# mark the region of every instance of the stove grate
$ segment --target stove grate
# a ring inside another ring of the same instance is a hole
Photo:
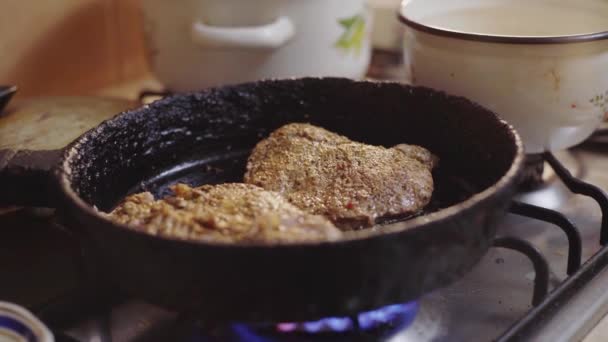
[[[548,152],[543,154],[545,160],[571,192],[591,197],[599,204],[602,214],[600,243],[603,247],[580,267],[582,245],[579,231],[563,214],[548,209],[517,203],[512,206],[511,212],[516,214],[546,221],[557,225],[564,230],[568,238],[569,245],[568,264],[568,277],[550,292],[548,290],[548,279],[545,281],[545,269],[547,262],[537,250],[533,251],[527,247],[522,248],[528,250],[525,254],[532,259],[536,271],[533,301],[533,308],[506,331],[497,341],[502,342],[528,340],[548,321],[583,287],[608,266],[608,216],[608,196],[603,190],[596,186],[585,182],[573,176],[555,157],[552,153]],[[508,240],[512,244],[526,246],[516,239]],[[539,255],[544,261],[538,260]]]

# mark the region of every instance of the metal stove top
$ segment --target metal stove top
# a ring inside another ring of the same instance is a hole
[[[493,247],[472,272],[451,286],[435,292],[423,300],[423,305],[440,313],[442,331],[429,341],[470,341],[493,340],[500,337],[532,308],[531,304],[535,274],[532,261],[516,251]],[[583,263],[599,250],[601,214],[598,204],[588,197],[572,194],[556,176],[550,168],[546,167],[544,177],[548,182],[541,189],[517,196],[520,201],[555,210],[565,215],[579,230],[582,242],[582,257]],[[608,311],[607,296],[601,293],[602,284],[608,284],[608,271],[602,272],[559,310],[557,314],[542,325],[538,324],[538,330],[526,338],[535,341],[569,341],[582,339]],[[559,285],[567,276],[569,244],[565,233],[552,223],[509,214],[499,227],[498,235],[518,237],[529,242],[538,249],[549,264],[549,281],[551,290]],[[556,153],[556,157],[576,176],[603,189],[608,189],[608,176],[604,171],[608,166],[608,154],[580,148],[567,152]]]

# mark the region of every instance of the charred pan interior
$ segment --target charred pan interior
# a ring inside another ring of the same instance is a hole
[[[426,147],[441,158],[440,179],[445,175],[471,192],[478,192],[495,183],[510,167],[516,152],[515,146],[503,142],[511,140],[511,133],[505,124],[502,131],[489,131],[485,128],[496,120],[479,107],[477,113],[471,110],[469,102],[463,99],[439,99],[444,95],[433,91],[386,84],[374,86],[373,83],[362,84],[339,79],[332,80],[304,79],[298,82],[268,82],[216,89],[202,94],[178,95],[154,103],[142,109],[131,112],[110,123],[101,126],[78,150],[72,161],[79,161],[85,153],[89,162],[85,164],[72,163],[72,177],[75,189],[83,199],[103,210],[108,210],[124,196],[139,186],[155,192],[149,185],[150,181],[191,170],[191,183],[221,182],[242,179],[244,157],[256,143],[278,127],[291,122],[309,122],[366,144],[389,146],[405,143]],[[464,196],[455,195],[460,201]],[[225,164],[216,168],[216,163]]]

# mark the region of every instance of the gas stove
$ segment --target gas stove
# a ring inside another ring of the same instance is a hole
[[[309,322],[276,322],[263,324],[202,322],[183,313],[173,312],[116,292],[99,283],[91,283],[82,262],[82,252],[77,237],[70,235],[51,211],[36,209],[18,209],[0,215],[0,228],[4,233],[0,243],[0,299],[17,303],[29,308],[52,329],[57,341],[393,341],[553,341],[590,340],[589,333],[603,335],[597,324],[608,312],[608,249],[601,247],[602,212],[597,202],[587,196],[573,194],[565,183],[576,189],[579,179],[603,189],[608,189],[608,147],[598,133],[596,143],[587,143],[574,149],[529,159],[538,179],[528,190],[519,193],[509,214],[501,224],[495,244],[473,270],[454,284],[427,294],[412,303],[398,303],[350,317],[329,317]],[[392,63],[393,58],[379,58],[382,63]],[[388,69],[383,65],[371,72]]]
[[[517,199],[519,203],[501,224],[496,244],[470,273],[450,286],[428,294],[413,303],[400,303],[350,317],[329,317],[311,322],[277,322],[272,324],[252,325],[243,322],[215,325],[173,312],[88,284],[79,263],[80,253],[77,240],[64,232],[52,213],[28,209],[13,212],[0,217],[9,239],[3,239],[2,258],[3,299],[16,302],[29,308],[51,327],[59,341],[386,341],[486,341],[497,340],[569,341],[583,339],[608,310],[608,294],[603,290],[608,281],[608,259],[600,245],[601,212],[596,202],[587,197],[571,193],[551,167],[545,165],[542,185],[533,191],[520,193]],[[574,176],[603,188],[608,188],[608,178],[603,171],[608,167],[608,156],[601,149],[584,146],[554,155]],[[528,211],[526,203],[542,206],[562,214],[567,220],[560,222],[549,215],[543,218],[554,223],[528,217],[538,213]],[[580,257],[576,249],[577,241],[556,226],[570,223],[578,230],[581,244]],[[587,262],[578,268],[578,257]],[[41,240],[31,241],[35,234]]]

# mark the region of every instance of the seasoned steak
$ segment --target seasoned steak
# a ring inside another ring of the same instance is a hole
[[[399,216],[417,213],[429,203],[433,190],[433,180],[431,172],[435,164],[435,157],[427,150],[421,147],[412,145],[400,145],[390,148],[369,145],[352,141],[345,137],[309,124],[293,123],[284,126],[276,130],[266,139],[259,142],[249,157],[244,181],[281,194],[296,206],[310,213],[325,215],[341,228],[359,228],[373,225],[378,218],[390,216]]]
[[[151,234],[182,239],[215,242],[269,242],[282,243],[302,241],[317,241],[337,239],[342,233],[325,217],[306,213],[289,203],[277,193],[264,190],[254,185],[232,183],[217,185],[205,185],[194,189],[181,183],[172,187],[174,195],[161,200],[155,200],[149,192],[140,193],[128,197],[108,215],[114,221]]]

